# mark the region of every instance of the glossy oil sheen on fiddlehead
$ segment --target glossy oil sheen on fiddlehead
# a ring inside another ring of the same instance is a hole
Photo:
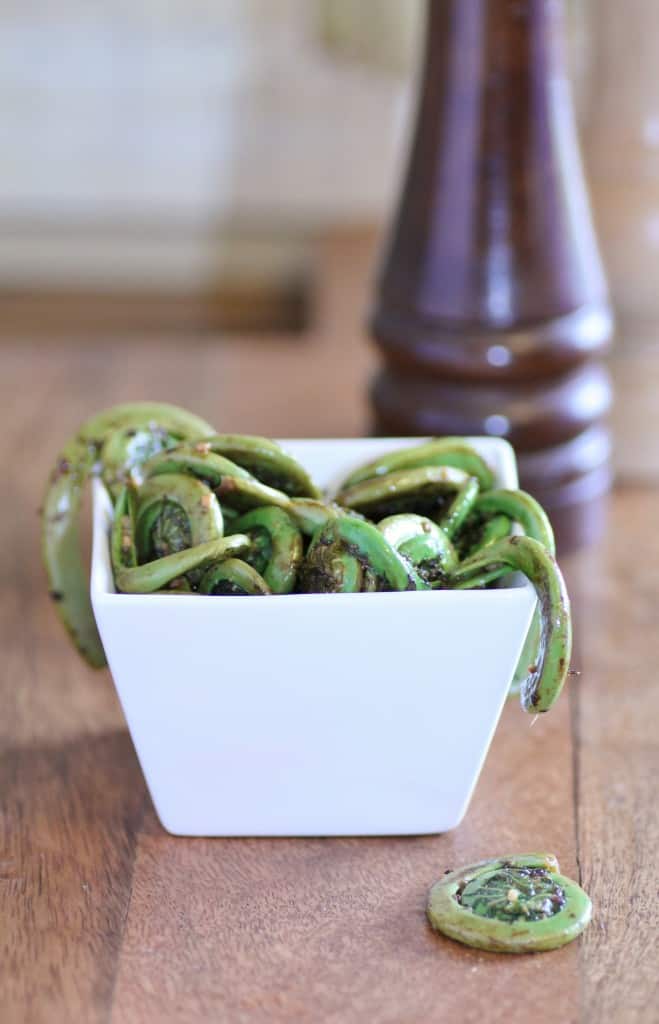
[[[459,893],[458,900],[461,906],[471,910],[475,914],[482,917],[511,923],[518,920],[531,921],[545,920],[562,910],[566,904],[565,892],[545,867],[515,867],[504,863],[500,868],[470,881]]]

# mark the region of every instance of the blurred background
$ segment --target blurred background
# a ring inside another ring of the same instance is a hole
[[[251,0],[85,0],[6,0],[0,10],[0,124],[3,158],[0,164],[0,340],[16,345],[25,337],[37,362],[39,346],[78,343],[87,349],[124,339],[134,346],[193,339],[231,346],[237,368],[244,335],[298,335],[300,343],[316,330],[352,331],[355,376],[361,389],[369,369],[364,324],[377,248],[399,181],[417,72],[423,0]],[[659,246],[659,5],[653,0],[567,0],[570,65],[594,210],[618,320],[618,340],[610,359],[617,393],[615,425],[618,472],[636,480],[659,469],[659,454],[642,440],[659,426],[658,394]],[[365,407],[346,423],[346,432],[367,428]],[[342,308],[338,321],[327,311],[330,302]]]
[[[421,4],[418,0],[227,0],[113,0],[103,3],[30,0],[2,5],[0,43],[0,118],[5,156],[0,173],[2,231],[0,285],[12,298],[13,321],[52,329],[54,306],[65,329],[84,318],[86,330],[93,328],[104,297],[112,296],[112,315],[129,326],[138,314],[143,327],[192,326],[204,328],[275,327],[306,316],[313,254],[306,243],[320,231],[377,225],[390,204],[406,114]]]

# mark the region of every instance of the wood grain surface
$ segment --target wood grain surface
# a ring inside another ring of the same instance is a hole
[[[6,343],[0,346],[0,462],[6,495],[0,525],[0,623],[2,646],[0,741],[0,1013],[1,1024],[145,1024],[313,1022],[388,1024],[401,1022],[583,1024],[657,1022],[659,1000],[659,826],[656,791],[659,766],[656,608],[659,604],[659,492],[652,486],[617,491],[611,502],[611,526],[602,544],[571,559],[567,569],[576,607],[581,676],[551,714],[533,723],[514,703],[507,706],[467,818],[458,830],[444,836],[394,839],[214,840],[172,838],[163,831],[154,815],[108,674],[87,669],[72,651],[49,606],[39,558],[37,510],[46,473],[58,446],[87,414],[115,401],[151,397],[187,404],[221,428],[284,435],[348,435],[364,432],[367,412],[364,391],[374,358],[359,329],[371,253],[361,243],[342,242],[321,247],[317,322],[308,336],[152,343],[108,336],[105,345]],[[469,950],[432,934],[423,918],[426,890],[444,870],[488,855],[536,849],[554,851],[566,873],[583,879],[595,903],[595,920],[583,940],[553,954],[512,958]]]

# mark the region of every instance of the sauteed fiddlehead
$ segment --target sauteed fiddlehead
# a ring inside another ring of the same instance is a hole
[[[524,953],[553,950],[575,939],[589,923],[592,911],[591,900],[578,884],[560,874],[557,859],[551,854],[530,854],[480,862],[447,874],[430,889],[426,915],[435,930],[458,942],[491,952]]]
[[[82,495],[88,479],[93,473],[100,474],[114,498],[131,471],[149,456],[188,439],[202,436],[212,431],[212,427],[199,417],[177,407],[161,403],[142,402],[115,406],[87,420],[61,451],[50,476],[42,512],[42,555],[48,578],[50,593],[61,619],[81,653],[93,665],[99,667],[105,665],[105,657],[92,612],[87,584],[80,554],[79,517]]]

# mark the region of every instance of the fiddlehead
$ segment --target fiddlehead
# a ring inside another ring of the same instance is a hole
[[[319,529],[312,539],[299,575],[298,588],[299,592],[337,593],[391,590],[426,589],[426,585],[420,577],[391,546],[376,527],[369,523],[349,516],[338,516]]]
[[[360,513],[375,521],[397,514],[412,513],[422,514],[440,522],[443,515],[449,511],[452,501],[470,479],[463,470],[447,466],[425,467],[399,470],[380,477],[365,480],[339,492],[336,499],[337,503]]]
[[[76,438],[95,449],[97,469],[110,493],[115,497],[131,471],[156,453],[178,445],[183,441],[205,436],[213,428],[204,420],[179,407],[160,403],[143,402],[115,406],[89,420],[81,429]]]
[[[492,488],[494,481],[492,471],[475,449],[461,438],[446,437],[434,439],[428,442],[391,452],[358,468],[346,478],[341,487],[342,491],[347,490],[364,481],[384,476],[394,472],[425,467],[453,467],[464,472],[466,476],[472,476],[477,479],[482,490]]]
[[[231,531],[249,536],[252,543],[248,554],[243,557],[263,578],[272,593],[279,594],[289,594],[294,588],[298,571],[303,559],[303,545],[302,534],[286,512],[276,507],[262,507],[250,511],[234,522]]]
[[[523,529],[524,534],[541,543],[551,555],[555,555],[555,544],[553,532],[549,518],[538,502],[525,492],[500,489],[486,492],[478,496],[475,502],[468,530],[471,539],[466,541],[462,548],[472,557],[496,540],[508,535],[513,522]],[[542,629],[541,612],[539,607],[534,613],[508,695],[514,696],[519,693],[541,642]],[[483,586],[488,583],[492,577],[486,575],[483,579]]]
[[[304,468],[278,444],[271,440],[256,436],[225,434],[218,434],[207,439],[211,451],[227,458],[245,469],[264,484],[291,496],[317,499],[321,499],[321,492],[311,479]]]
[[[238,534],[205,542],[137,566],[128,568],[120,566],[115,569],[115,585],[120,593],[144,594],[159,591],[181,578],[196,575],[212,563],[229,557],[243,554],[249,549],[250,541],[248,537]]]
[[[222,505],[239,512],[266,505],[271,505],[287,509],[291,504],[291,498],[285,493],[263,483],[244,468],[212,450],[210,441],[204,440],[191,445],[185,445],[173,450],[162,453],[149,460],[142,468],[144,477],[148,479],[164,474],[174,473],[185,474],[203,481],[212,488]]]
[[[134,568],[138,563],[138,557],[135,539],[135,524],[137,504],[137,496],[135,487],[131,484],[127,484],[122,488],[117,499],[115,506],[110,538],[110,547],[111,561],[114,573],[121,568]]]
[[[42,556],[56,610],[81,654],[95,667],[104,666],[105,658],[93,615],[80,551],[79,518],[82,494],[90,474],[99,473],[115,498],[129,472],[143,456],[186,439],[212,432],[212,428],[201,419],[176,407],[158,403],[135,403],[113,407],[88,420],[62,449],[50,477],[42,513]]]
[[[191,589],[199,580],[203,571],[212,563],[233,554],[241,554],[249,549],[250,539],[240,534],[229,545],[223,535],[223,521],[220,506],[214,494],[203,481],[181,474],[164,474],[151,478],[139,487],[128,485],[120,494],[116,504],[110,544],[115,583],[119,592],[146,593],[173,587],[179,592]]]
[[[179,473],[170,473],[151,477],[138,489],[137,496],[135,535],[138,560],[142,562],[163,557],[223,536],[223,515],[218,501],[212,490],[201,480]]]
[[[478,499],[479,489],[478,480],[474,477],[469,477],[464,483],[460,485],[453,499],[447,509],[441,513],[438,522],[445,534],[451,539],[456,536],[471,513]]]
[[[459,564],[452,576],[452,584],[460,589],[483,585],[483,579],[490,581],[511,571],[518,571],[524,574],[534,587],[539,605],[540,633],[533,663],[527,666],[527,674],[520,687],[520,699],[523,709],[531,713],[545,712],[553,705],[560,693],[569,670],[572,642],[572,634],[569,599],[562,575],[554,559],[541,543],[531,538],[515,536],[492,544]]]
[[[346,510],[335,503],[326,503],[316,499],[293,498],[287,510],[289,514],[298,527],[305,536],[312,536],[320,528],[339,515],[346,514]]]
[[[467,522],[458,539],[459,553],[461,557],[475,555],[490,544],[509,536],[513,525],[512,520],[504,515],[493,515],[488,519],[472,519]]]
[[[590,921],[592,910],[590,899],[575,882],[559,874],[559,864],[552,855],[532,854],[481,862],[447,874],[431,888],[426,913],[433,928],[455,940],[474,947],[495,952],[522,953],[552,950],[566,944],[578,936]]]
[[[378,528],[390,545],[411,564],[424,581],[432,585],[445,585],[457,564],[457,556],[454,546],[444,530],[427,517],[410,513],[391,516],[379,521]]]
[[[212,563],[203,574],[198,589],[199,593],[216,596],[246,596],[267,595],[272,593],[264,578],[249,564],[243,560],[236,558],[227,558],[224,560]]]
[[[551,554],[555,556],[555,541],[552,527],[546,512],[532,496],[521,490],[506,490],[502,489],[484,492],[477,496],[473,506],[473,515],[486,525],[498,516],[504,516],[521,527],[525,535],[541,543]]]
[[[156,454],[140,466],[140,477],[145,480],[164,474],[185,474],[203,481],[213,489],[220,487],[225,477],[239,477],[249,480],[253,479],[248,471],[227,459],[211,451],[207,441],[203,440],[191,444],[187,444]]]

